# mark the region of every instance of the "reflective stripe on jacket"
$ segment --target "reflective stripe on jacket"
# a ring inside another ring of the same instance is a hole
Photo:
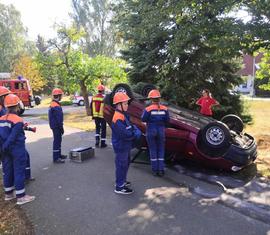
[[[13,150],[11,149],[18,151],[22,149],[19,147],[25,147],[25,139],[26,139],[23,127],[23,119],[17,115],[15,114],[10,113],[5,115],[0,118],[0,141],[2,146],[1,146],[3,150]]]
[[[92,105],[91,103],[92,109],[92,116],[95,117],[103,118],[103,113],[104,103],[103,99],[104,101],[104,95],[102,94],[98,94],[94,96],[93,95],[92,101]]]
[[[151,104],[150,106],[146,107],[141,117],[142,121],[147,123],[147,127],[149,127],[154,126],[152,127],[161,126],[165,126],[165,125],[169,120],[169,114],[166,106],[157,104]]]

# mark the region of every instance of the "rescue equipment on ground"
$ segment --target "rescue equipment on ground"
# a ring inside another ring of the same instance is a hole
[[[69,153],[69,157],[71,161],[78,162],[80,163],[86,160],[95,156],[95,148],[93,147],[78,147],[80,148],[71,149]]]

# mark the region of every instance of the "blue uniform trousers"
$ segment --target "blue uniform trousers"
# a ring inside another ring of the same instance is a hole
[[[22,197],[25,195],[25,187],[24,183],[25,179],[26,158],[26,151],[22,149],[22,151],[18,151],[18,149],[14,154],[14,151],[9,152],[3,154],[3,160],[2,158],[3,166],[3,175],[4,189],[6,194],[8,194],[12,193],[15,188],[15,190],[17,198]]]
[[[127,180],[127,175],[130,162],[130,151],[125,151],[123,152],[116,152],[115,155],[116,176],[116,187],[117,189],[122,188]]]
[[[147,129],[146,136],[150,154],[150,156],[152,171],[156,172],[159,171],[163,171],[164,169],[164,162],[165,142],[165,130],[164,126],[155,126],[153,127],[148,127]]]
[[[52,128],[53,134],[53,161],[55,161],[59,159],[60,159],[61,155],[61,149],[62,137],[62,133],[60,128],[54,128],[53,130]]]
[[[95,136],[96,138],[96,144],[98,145],[100,141],[100,132],[101,134],[101,144],[105,144],[106,140],[106,122],[104,118],[95,117],[96,134]]]
[[[31,178],[31,171],[30,160],[30,156],[27,150],[26,151],[26,163],[25,174],[25,178],[26,180]]]

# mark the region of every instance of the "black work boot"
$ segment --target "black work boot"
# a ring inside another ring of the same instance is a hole
[[[101,148],[106,148],[107,146],[107,144],[105,143],[101,143]]]
[[[60,158],[63,159],[67,159],[67,155],[63,155],[61,154]]]
[[[98,136],[96,136],[96,142],[95,146],[98,147],[99,147],[100,139],[100,137]]]
[[[101,139],[101,148],[106,148],[107,146],[106,142],[104,142],[106,141]]]

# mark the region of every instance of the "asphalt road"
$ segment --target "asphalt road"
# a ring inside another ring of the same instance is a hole
[[[237,205],[230,206],[217,200],[202,196],[197,192],[214,192],[226,197],[219,187],[167,169],[166,178],[152,177],[149,166],[136,164],[131,164],[128,177],[135,191],[133,195],[117,195],[113,192],[114,188],[114,156],[111,146],[105,149],[96,149],[95,157],[83,163],[66,162],[65,164],[56,165],[52,164],[52,135],[47,122],[36,117],[31,117],[26,113],[24,119],[39,128],[36,134],[27,132],[27,147],[31,155],[32,173],[36,180],[27,186],[27,193],[37,196],[34,202],[22,206],[33,223],[36,234],[62,234],[125,235],[129,234],[144,235],[173,234],[201,235],[222,234],[270,235],[270,223],[262,222],[237,211]],[[62,149],[64,153],[68,153],[70,149],[82,146],[93,146],[95,134],[83,132],[76,129],[65,127]]]

